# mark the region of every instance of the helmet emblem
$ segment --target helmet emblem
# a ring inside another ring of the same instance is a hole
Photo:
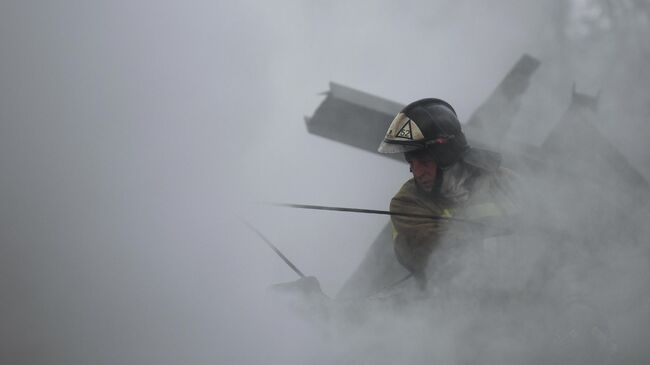
[[[402,127],[397,133],[397,137],[399,137],[407,139],[413,139],[411,127],[411,120],[409,119]]]
[[[407,116],[400,112],[395,118],[391,124],[389,128],[385,137],[385,141],[419,141],[425,139],[421,131],[416,122],[412,120]]]

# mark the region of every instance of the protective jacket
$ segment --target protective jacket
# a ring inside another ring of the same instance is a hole
[[[442,180],[433,192],[428,193],[419,189],[414,179],[408,180],[390,202],[390,213],[406,213],[455,218],[460,220],[437,220],[425,218],[395,215],[391,217],[393,228],[394,248],[398,261],[423,282],[426,278],[427,267],[432,253],[443,243],[454,245],[464,242],[477,241],[488,236],[502,233],[507,230],[513,216],[517,214],[518,206],[516,190],[516,177],[512,171],[498,166],[493,166],[487,169],[474,166],[464,161],[460,161],[442,172]]]

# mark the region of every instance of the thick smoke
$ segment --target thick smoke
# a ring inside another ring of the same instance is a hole
[[[647,182],[621,176],[629,168],[611,164],[611,148],[589,139],[571,141],[574,152],[558,154],[561,166],[521,169],[526,211],[519,236],[454,253],[462,271],[423,294],[408,281],[392,292],[357,301],[332,302],[316,297],[279,296],[267,290],[270,284],[296,279],[294,274],[242,222],[242,217],[256,226],[306,273],[318,277],[325,292],[334,297],[387,220],[380,217],[275,209],[256,204],[261,201],[280,201],[386,209],[390,197],[409,176],[406,166],[306,134],[301,118],[314,110],[331,80],[403,103],[431,95],[451,101],[465,122],[524,52],[542,60],[507,138],[539,146],[569,109],[573,82],[577,92],[599,97],[597,110],[581,109],[575,118],[593,125],[644,178],[650,178],[648,140],[649,10],[646,1],[567,1],[527,2],[504,0],[483,4],[476,1],[315,3],[242,1],[235,5],[217,2],[171,3],[3,2],[0,8],[0,158],[0,317],[2,322],[0,362],[13,364],[138,363],[336,363],[411,364],[644,363],[650,356],[646,347],[650,310]]]

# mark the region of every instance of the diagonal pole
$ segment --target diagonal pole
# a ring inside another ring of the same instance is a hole
[[[249,223],[243,219],[243,222],[246,226],[257,234],[276,254],[295,272],[302,278],[306,277],[275,245],[274,245],[258,230]]]

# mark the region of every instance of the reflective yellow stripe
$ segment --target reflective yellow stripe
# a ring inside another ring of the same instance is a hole
[[[494,203],[484,203],[470,206],[466,209],[466,214],[468,219],[475,219],[496,216],[501,216],[506,214],[506,210],[502,207]]]
[[[392,236],[393,241],[395,241],[399,233],[396,228],[392,221],[391,220]]]

